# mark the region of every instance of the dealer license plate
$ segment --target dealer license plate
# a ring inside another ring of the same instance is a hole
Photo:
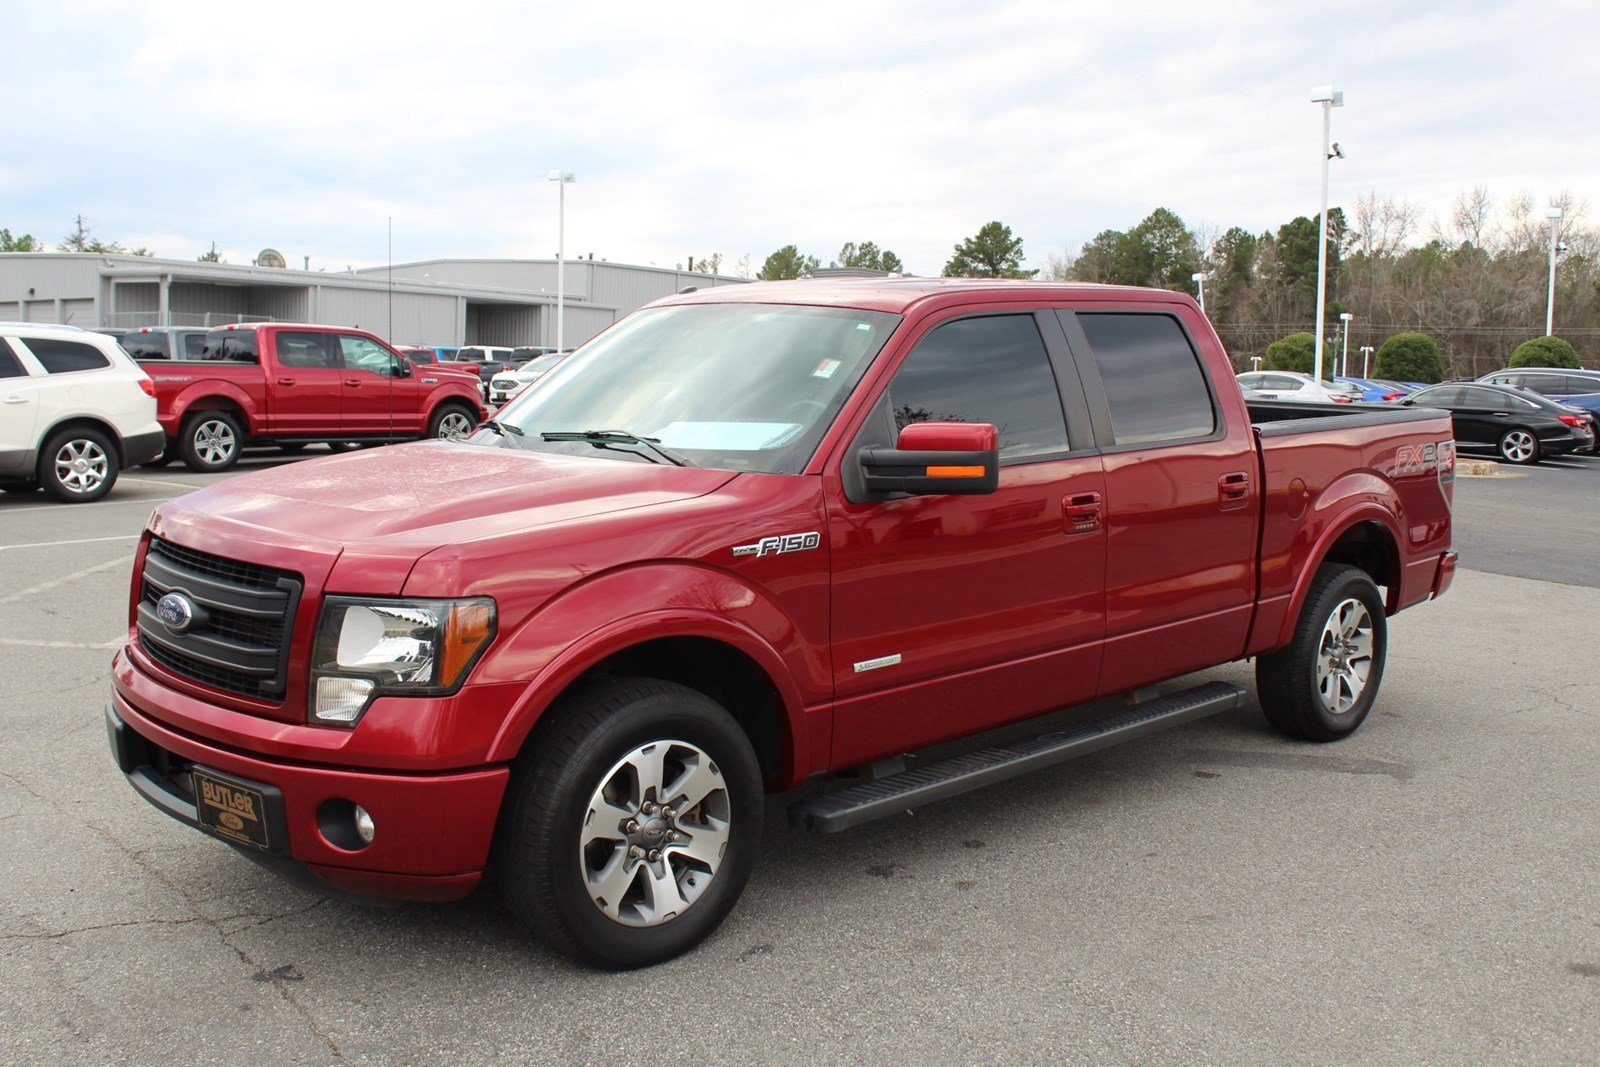
[[[197,809],[202,823],[221,836],[240,843],[264,849],[270,846],[264,797],[260,791],[214,777],[196,769],[192,774]]]

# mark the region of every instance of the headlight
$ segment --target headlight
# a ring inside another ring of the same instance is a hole
[[[449,600],[421,599],[364,599],[331,597],[325,602],[314,651],[311,702],[312,722],[353,726],[374,698],[384,694],[439,695],[457,690],[470,668],[495,634],[495,603],[487,598]]]

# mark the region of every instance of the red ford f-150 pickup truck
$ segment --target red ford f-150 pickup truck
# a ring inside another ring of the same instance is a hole
[[[376,443],[424,438],[463,439],[486,415],[477,376],[467,371],[414,364],[369,333],[351,328],[280,323],[232,325],[209,331],[200,359],[165,359],[144,364],[157,389],[158,418],[167,437],[166,459],[179,458],[194,471],[221,471],[233,466],[247,443],[272,443],[294,452],[310,443]]]
[[[155,805],[267,865],[331,891],[432,900],[459,898],[491,874],[517,918],[571,957],[614,968],[644,965],[686,950],[716,927],[740,895],[756,853],[765,795],[852,770],[853,782],[791,803],[797,825],[828,832],[1241,704],[1243,690],[1224,682],[1154,687],[1203,668],[1255,656],[1258,700],[1268,720],[1289,737],[1328,742],[1355,731],[1374,704],[1385,664],[1387,616],[1445,592],[1455,570],[1450,540],[1454,457],[1447,414],[1385,407],[1245,404],[1220,342],[1190,297],[1163,291],[964,279],[760,283],[665,299],[615,324],[462,443],[423,443],[253,473],[161,505],[136,554],[127,643],[117,654],[107,719],[115,758],[133,786]],[[934,761],[916,751],[1065,708],[1050,732]]]

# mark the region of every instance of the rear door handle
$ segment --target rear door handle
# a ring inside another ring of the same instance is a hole
[[[1095,532],[1101,528],[1103,511],[1101,494],[1096,491],[1068,496],[1063,502],[1063,530],[1068,534],[1079,534]]]
[[[1222,510],[1231,510],[1244,507],[1248,501],[1250,486],[1250,478],[1247,472],[1233,472],[1219,476],[1218,481],[1219,505]]]
[[[289,377],[280,377],[276,379],[276,384],[283,386],[292,386],[296,384],[296,379]]]
[[[361,383],[359,379],[345,379],[344,384],[346,387],[355,388],[359,387]]]

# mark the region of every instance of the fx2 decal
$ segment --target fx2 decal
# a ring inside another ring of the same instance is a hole
[[[764,537],[752,544],[732,547],[733,557],[762,557],[767,555],[815,549],[820,546],[820,533],[816,531]]]

